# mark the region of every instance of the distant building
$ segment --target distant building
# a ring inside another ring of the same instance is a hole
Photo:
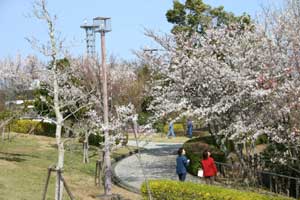
[[[24,102],[24,100],[14,100],[12,101],[5,101],[5,106],[16,105],[22,105]]]

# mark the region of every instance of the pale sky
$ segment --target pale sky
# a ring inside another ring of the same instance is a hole
[[[153,43],[143,35],[144,28],[153,29],[167,34],[173,26],[167,22],[165,15],[166,11],[172,7],[173,0],[105,0],[48,0],[48,4],[51,12],[57,14],[58,18],[58,28],[70,47],[70,52],[76,55],[79,55],[85,52],[85,32],[80,27],[86,17],[92,23],[92,19],[97,16],[107,16],[112,18],[112,32],[108,33],[106,37],[107,48],[108,54],[113,54],[120,58],[127,59],[133,59],[132,50],[136,50],[145,46],[153,46]],[[0,59],[10,56],[12,57],[19,53],[23,56],[30,54],[36,54],[40,56],[36,51],[32,50],[30,45],[24,38],[34,36],[42,41],[46,39],[47,35],[46,25],[40,22],[35,19],[26,17],[31,11],[31,6],[32,0],[0,0],[0,23],[1,27],[0,38]],[[225,9],[239,15],[244,12],[248,13],[252,16],[259,12],[262,4],[281,2],[283,0],[204,0],[204,2],[214,6],[224,5]],[[97,51],[99,48],[99,42],[97,39]]]

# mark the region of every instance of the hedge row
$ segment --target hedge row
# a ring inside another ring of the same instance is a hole
[[[152,196],[154,200],[291,200],[291,198],[280,196],[275,196],[265,195],[257,193],[246,191],[242,191],[215,186],[209,185],[200,184],[189,182],[183,182],[167,180],[150,180],[149,183],[151,191]],[[141,190],[144,200],[149,199],[147,193],[146,185],[145,182],[142,186]]]
[[[200,167],[200,161],[202,158],[202,154],[204,150],[208,149],[210,150],[215,161],[222,162],[226,162],[226,158],[224,153],[216,147],[215,139],[211,136],[204,136],[206,137],[201,137],[192,139],[187,141],[183,146],[186,152],[186,156],[190,159],[190,164],[188,167],[188,172],[194,175],[197,175],[198,170]]]
[[[95,146],[99,146],[99,144],[104,142],[104,137],[105,136],[101,135],[96,134],[98,135],[91,134],[88,139],[89,141],[89,145]],[[126,133],[125,132],[124,137],[122,140],[120,139],[116,139],[115,144],[117,145],[121,143],[119,142],[122,142],[123,147],[124,146],[128,143],[128,133]],[[84,136],[82,136],[79,140],[79,142],[83,142],[84,140]]]
[[[14,132],[27,134],[28,133],[34,128],[32,134],[39,135],[41,135],[53,137],[55,136],[56,125],[50,123],[37,121],[29,120],[16,120],[9,124],[10,131]]]
[[[173,125],[174,131],[176,135],[183,135],[185,134],[185,130],[183,124],[181,123],[174,123]],[[169,129],[169,124],[165,124],[163,129],[164,131],[164,133],[168,133]]]
[[[176,136],[186,136],[187,134],[186,125],[183,123],[181,123],[177,122],[179,123],[174,123],[174,131]],[[203,136],[203,135],[206,131],[205,129],[201,129],[197,128],[199,129],[194,128],[193,131],[193,136]],[[167,124],[166,123],[163,127],[163,131],[166,135],[167,134],[169,129],[169,125]]]
[[[15,120],[11,122],[8,126],[12,132],[28,134],[33,128],[32,134],[39,135],[47,136],[51,137],[55,137],[56,125],[50,123],[37,121],[31,120],[24,119],[20,120]],[[104,140],[103,136],[90,134],[89,139],[89,143],[90,145],[99,146],[99,144],[103,142]],[[123,141],[122,139],[122,144],[126,145],[128,141],[128,134],[125,134]],[[79,141],[83,142],[84,139],[82,135]],[[121,141],[117,139],[116,144],[119,144]],[[64,129],[61,131],[64,132]]]

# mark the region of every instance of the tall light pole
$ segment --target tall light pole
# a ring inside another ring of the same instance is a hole
[[[94,31],[96,27],[93,25],[89,25],[86,19],[84,23],[84,24],[79,27],[83,29],[86,31],[86,52],[88,57],[94,58],[96,56],[95,45],[95,33]]]
[[[105,33],[111,31],[111,18],[105,17],[97,17],[93,19],[93,24],[95,27],[95,32],[99,32],[101,36],[101,48],[102,70],[102,91],[103,95],[104,127],[104,135],[105,141],[104,150],[105,178],[104,183],[105,195],[112,195],[112,180],[111,182],[112,176],[111,165],[110,154],[109,133],[108,107],[107,83],[107,75],[106,56],[105,37]]]

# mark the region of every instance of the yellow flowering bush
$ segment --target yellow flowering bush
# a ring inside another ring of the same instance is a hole
[[[151,190],[152,197],[156,200],[291,200],[291,198],[281,196],[277,196],[265,195],[253,192],[230,189],[218,186],[210,185],[199,184],[190,182],[184,182],[168,180],[150,180],[149,183]],[[141,191],[144,199],[147,200],[148,196],[147,190],[145,182],[142,186]]]

